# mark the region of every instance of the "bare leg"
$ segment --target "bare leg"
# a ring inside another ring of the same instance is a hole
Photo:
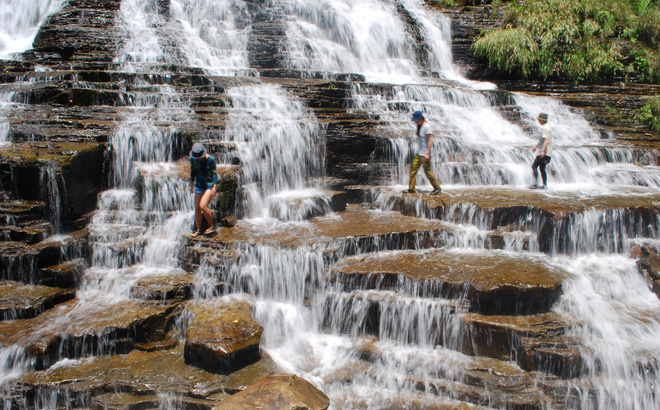
[[[209,229],[213,229],[214,227],[213,215],[211,210],[208,207],[209,204],[214,195],[212,190],[206,190],[200,197],[199,207],[208,225]],[[200,217],[200,224],[197,226],[201,227],[201,214]]]
[[[196,229],[197,231],[201,231],[202,221],[203,216],[200,204],[203,194],[197,194],[196,192],[195,197],[195,221]]]

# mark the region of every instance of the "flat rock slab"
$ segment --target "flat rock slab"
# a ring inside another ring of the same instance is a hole
[[[232,296],[209,300],[191,301],[186,303],[185,310],[194,316],[187,330],[184,352],[186,363],[193,364],[209,371],[221,373],[229,373],[255,362],[260,358],[260,344],[263,328],[254,318],[251,312],[251,307],[248,301],[241,297]]]
[[[574,324],[557,314],[551,312],[534,315],[508,316],[498,316],[477,314],[471,313],[462,315],[461,319],[467,327],[463,344],[463,351],[467,354],[492,357],[503,360],[516,360],[520,367],[528,371],[541,371],[545,373],[551,373],[565,378],[578,376],[582,366],[578,340],[566,334],[566,330]]]
[[[267,409],[298,410],[326,410],[330,404],[330,400],[324,393],[307,381],[294,375],[272,375],[263,378],[239,393],[227,398],[214,408],[214,410]]]
[[[431,251],[402,251],[375,253],[346,258],[338,262],[332,269],[333,280],[341,283],[349,289],[393,289],[426,297],[467,298],[471,303],[471,310],[488,314],[509,313],[536,313],[548,310],[560,293],[562,281],[568,277],[568,273],[548,265],[541,258],[523,257],[498,252],[429,250]]]
[[[529,207],[561,215],[582,212],[591,209],[610,209],[631,208],[660,209],[660,194],[657,190],[640,187],[633,187],[627,188],[623,191],[607,191],[603,193],[577,193],[572,191],[548,190],[535,190],[508,186],[504,187],[489,187],[443,188],[443,192],[438,195],[429,195],[421,192],[414,194],[403,194],[399,191],[392,188],[384,187],[353,186],[346,189],[353,192],[352,196],[360,195],[367,198],[382,195],[384,200],[391,205],[398,205],[405,209],[409,208],[409,203],[422,201],[428,209],[444,208],[456,204],[472,203],[482,209]]]
[[[33,317],[59,303],[65,302],[74,298],[76,293],[74,289],[63,289],[37,285],[27,285],[22,283],[9,281],[0,281],[0,320],[27,318]]]
[[[131,297],[140,299],[165,301],[168,300],[175,300],[182,301],[188,299],[191,287],[196,277],[181,270],[181,272],[171,274],[150,276],[139,279],[131,289]]]
[[[90,401],[104,408],[129,408],[140,403],[146,406],[137,408],[158,408],[159,399],[158,395],[165,395],[175,403],[182,403],[186,409],[188,404],[193,403],[198,405],[191,408],[210,408],[217,404],[229,394],[237,393],[266,376],[277,373],[278,369],[271,358],[266,354],[257,362],[229,375],[211,373],[185,363],[183,356],[183,344],[166,351],[146,352],[135,350],[127,354],[72,360],[65,360],[46,370],[25,373],[13,382],[16,390],[26,389],[35,392],[57,392],[58,406],[80,408],[89,406]]]
[[[0,323],[0,344],[3,348],[14,346],[25,349],[28,356],[33,357],[37,368],[46,368],[62,358],[72,358],[89,355],[99,355],[115,353],[130,350],[135,342],[163,339],[168,320],[175,310],[175,306],[164,306],[128,300],[109,301],[105,300],[78,301],[74,299],[59,305],[34,318],[4,322]]]
[[[0,163],[5,162],[34,163],[49,161],[54,161],[59,163],[64,166],[69,165],[75,157],[86,152],[98,149],[101,144],[94,142],[36,142],[14,143],[0,147]]]
[[[313,244],[333,243],[352,238],[363,238],[390,235],[399,235],[445,231],[452,229],[442,222],[405,216],[397,212],[370,210],[364,206],[350,205],[345,212],[341,212],[331,215],[312,218],[308,222],[261,224],[257,224],[243,220],[238,222],[234,227],[218,229],[218,234],[211,238],[201,239],[207,242],[219,242],[224,244],[243,243],[261,244],[271,246],[290,247],[309,246]]]

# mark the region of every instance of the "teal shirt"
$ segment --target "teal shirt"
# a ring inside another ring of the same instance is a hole
[[[205,190],[210,189],[217,183],[217,168],[215,159],[209,154],[205,162],[203,162],[191,157],[190,159],[191,165],[190,180],[195,182],[195,187]]]

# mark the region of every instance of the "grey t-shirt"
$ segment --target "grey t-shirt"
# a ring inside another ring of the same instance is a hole
[[[428,136],[432,134],[431,128],[429,123],[425,122],[419,129],[417,136],[417,142],[418,148],[415,154],[422,156],[426,156],[428,149],[428,140],[429,140]]]

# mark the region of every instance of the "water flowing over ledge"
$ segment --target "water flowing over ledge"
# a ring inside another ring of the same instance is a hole
[[[43,21],[31,49],[4,62],[0,85],[0,211],[5,221],[0,248],[5,307],[0,325],[0,372],[3,406],[19,408],[78,408],[107,407],[212,408],[249,386],[262,386],[275,373],[291,373],[310,381],[334,408],[460,408],[466,406],[506,408],[657,408],[659,301],[649,288],[656,285],[660,196],[659,151],[650,143],[629,141],[598,127],[599,118],[549,97],[502,91],[490,83],[467,80],[452,62],[451,20],[423,1],[330,0],[318,2],[217,0],[70,0],[60,3],[43,1],[18,6],[11,20]],[[188,189],[189,151],[193,142],[202,142],[218,162],[219,193],[212,206],[218,225],[214,236],[190,237],[194,201]],[[414,142],[410,113],[421,109],[434,128],[431,166],[444,191],[432,197],[425,177],[418,179],[418,194],[404,194]],[[552,125],[553,151],[547,190],[529,190],[538,113],[548,112]]]

